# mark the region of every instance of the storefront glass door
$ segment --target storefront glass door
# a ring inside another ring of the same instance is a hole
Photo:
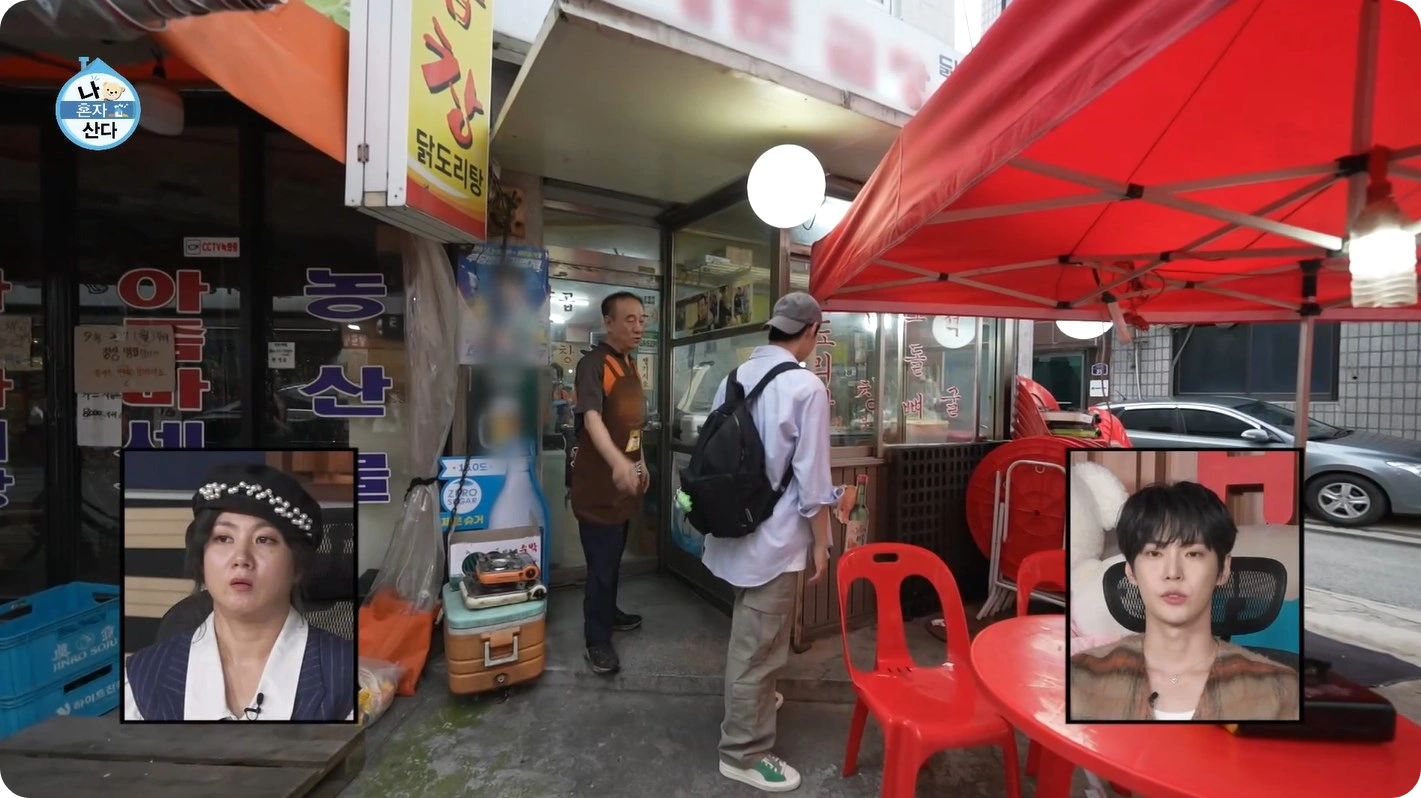
[[[652,480],[641,514],[631,522],[623,563],[623,574],[651,571],[657,567],[661,496],[662,424],[658,411],[661,391],[659,370],[661,293],[658,287],[659,278],[630,271],[562,263],[557,260],[606,261],[595,253],[585,253],[587,257],[552,249],[552,274],[566,276],[550,278],[550,377],[542,439],[541,479],[551,518],[549,541],[553,584],[566,584],[585,577],[586,567],[576,522],[567,493],[567,465],[573,428],[574,374],[585,352],[603,339],[602,300],[624,290],[641,298],[646,312],[646,327],[641,346],[633,355],[647,396],[647,423],[642,439]]]

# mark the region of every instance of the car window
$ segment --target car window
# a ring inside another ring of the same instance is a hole
[[[1216,411],[1199,409],[1181,409],[1185,431],[1187,435],[1217,438],[1238,438],[1246,431],[1254,426],[1236,418]]]
[[[1178,434],[1179,430],[1174,408],[1141,408],[1117,411],[1113,411],[1127,431],[1134,431],[1173,434]]]

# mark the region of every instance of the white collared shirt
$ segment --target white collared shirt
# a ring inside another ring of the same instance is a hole
[[[184,709],[184,720],[207,721],[237,719],[284,721],[291,719],[307,643],[309,624],[302,614],[291,608],[268,658],[256,690],[246,701],[245,707],[255,707],[258,693],[262,696],[260,712],[251,717],[234,716],[227,705],[225,675],[218,648],[213,615],[209,614],[193,635],[187,664]],[[143,721],[125,673],[124,690],[124,720]]]
[[[767,476],[778,487],[787,466],[793,463],[794,477],[769,518],[753,534],[734,539],[705,536],[703,562],[711,573],[735,587],[758,587],[783,574],[806,570],[813,538],[809,519],[822,509],[835,503],[830,464],[829,399],[823,382],[808,369],[800,369],[781,374],[770,382],[750,410],[765,449]],[[758,347],[738,369],[737,380],[748,394],[775,365],[796,362],[786,349],[773,344]],[[726,380],[722,380],[712,406],[719,408],[725,400]]]

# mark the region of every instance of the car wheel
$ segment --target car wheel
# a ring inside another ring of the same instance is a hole
[[[1338,526],[1351,527],[1369,526],[1382,520],[1389,510],[1387,497],[1380,487],[1370,480],[1353,474],[1334,473],[1317,476],[1307,484],[1306,503],[1310,512],[1324,522]]]

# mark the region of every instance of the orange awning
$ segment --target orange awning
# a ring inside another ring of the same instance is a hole
[[[292,0],[289,4],[264,13],[230,12],[172,22],[166,31],[154,35],[162,47],[214,81],[234,97],[320,151],[343,163],[345,154],[348,33],[340,25],[298,0]]]
[[[344,28],[299,0],[269,12],[227,12],[171,22],[167,30],[153,35],[167,54],[163,61],[167,81],[178,89],[205,88],[215,85],[325,154],[343,163],[345,153],[348,35]],[[12,56],[0,58],[0,85],[59,86],[73,76],[78,67],[59,67],[59,59]],[[152,78],[154,61],[114,66],[118,72],[131,81]]]

